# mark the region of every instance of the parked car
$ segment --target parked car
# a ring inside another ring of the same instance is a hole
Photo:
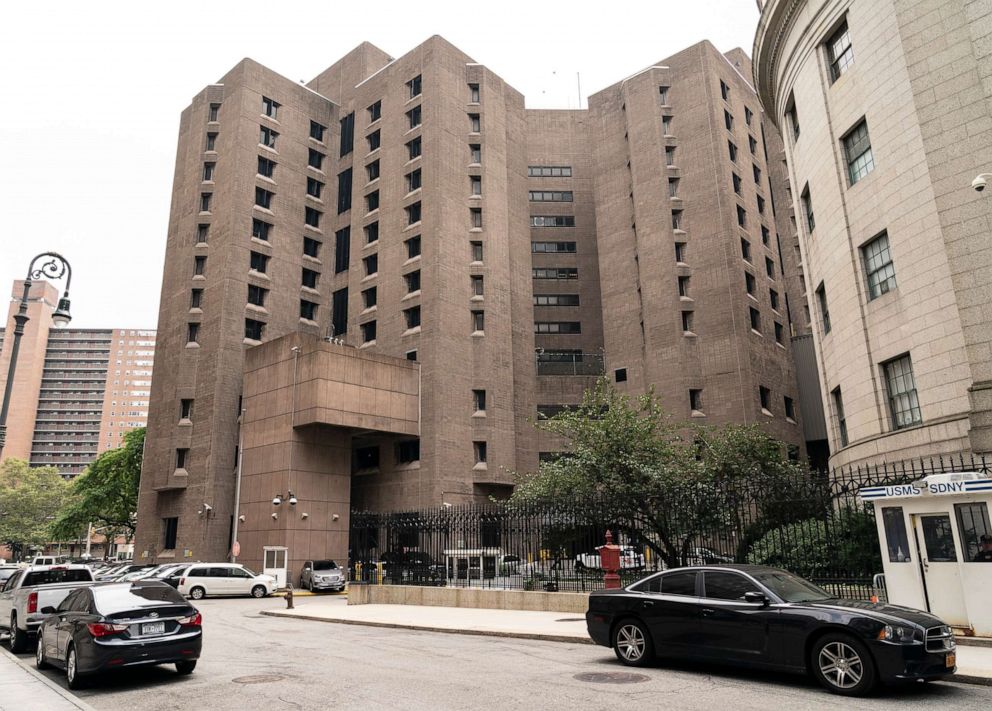
[[[701,547],[697,547],[690,550],[686,560],[687,565],[700,565],[729,564],[734,562],[734,557],[718,553],[709,548]]]
[[[85,566],[32,566],[23,568],[7,579],[0,591],[0,628],[8,629],[11,649],[14,653],[24,651],[47,615],[43,610],[57,607],[68,594],[79,587],[93,584],[92,572]]]
[[[248,595],[259,598],[272,594],[279,587],[276,579],[270,575],[259,575],[239,564],[219,563],[193,564],[181,576],[177,590],[182,594],[197,600],[209,595]]]
[[[37,556],[32,559],[31,566],[51,566],[65,564],[65,559],[59,556]]]
[[[325,590],[344,591],[346,584],[344,571],[332,560],[309,560],[304,563],[300,581],[301,587],[311,591],[321,591]]]
[[[78,689],[90,675],[109,670],[142,665],[174,663],[179,674],[191,674],[195,669],[202,647],[202,615],[176,591],[163,582],[146,580],[123,583],[101,583],[74,591],[61,602],[57,609],[45,608],[50,614],[41,627],[36,652],[36,665],[40,670],[50,664],[65,669],[69,689]]]
[[[643,569],[645,565],[645,556],[640,551],[629,545],[621,546],[620,555],[620,560],[621,570],[630,571],[635,571]],[[580,573],[583,569],[598,570],[602,570],[602,565],[600,555],[598,551],[590,553],[581,554],[576,557],[575,567]]]
[[[170,564],[161,566],[147,574],[144,579],[149,579],[160,580],[174,588],[178,588],[179,582],[183,574],[189,566],[188,562],[183,564]]]
[[[836,598],[806,580],[782,570],[762,566],[730,565],[671,569],[648,577],[623,589],[591,592],[586,618],[588,631],[595,643],[613,648],[622,664],[641,667],[657,656],[716,661],[790,672],[811,673],[824,688],[833,693],[852,696],[867,694],[878,682],[942,678],[956,671],[956,647],[951,629],[934,615],[905,607]]]
[[[22,566],[14,564],[0,564],[0,588],[2,588],[3,584],[16,572],[22,568]]]
[[[96,575],[98,581],[102,582],[106,581],[117,580],[123,576],[134,572],[151,570],[158,566],[154,564],[126,564],[108,570]]]

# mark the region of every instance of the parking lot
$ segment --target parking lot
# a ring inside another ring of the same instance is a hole
[[[204,616],[205,641],[201,662],[192,676],[179,677],[171,666],[137,669],[95,679],[77,695],[98,710],[201,708],[217,711],[255,709],[310,709],[360,707],[367,709],[404,709],[475,708],[536,709],[568,707],[594,709],[649,704],[656,707],[686,709],[808,709],[865,708],[865,702],[828,695],[807,679],[720,668],[662,664],[635,672],[618,666],[611,651],[590,645],[470,636],[344,625],[262,616],[261,611],[285,606],[280,598],[261,599],[209,599],[197,603]],[[928,708],[937,705],[962,709],[992,709],[992,687],[937,682],[890,691],[870,701],[873,708]],[[62,673],[49,669],[43,674],[65,687]],[[23,654],[20,659],[31,663],[33,654]],[[299,598],[297,606],[305,606],[309,598]]]

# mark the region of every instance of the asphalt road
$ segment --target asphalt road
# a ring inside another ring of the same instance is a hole
[[[382,709],[528,709],[576,709],[655,708],[689,710],[787,709],[942,708],[987,710],[992,708],[992,687],[949,683],[921,684],[885,691],[869,701],[836,698],[804,678],[707,666],[661,664],[636,671],[618,665],[611,650],[596,646],[353,626],[261,616],[260,610],[282,607],[282,599],[225,599],[201,601],[205,630],[204,653],[192,677],[179,677],[171,666],[134,670],[96,679],[78,695],[97,709],[204,709],[208,711],[355,708],[371,711]],[[636,673],[642,678],[632,683],[599,683],[576,679],[576,674]],[[64,687],[63,674],[50,670],[44,673]]]

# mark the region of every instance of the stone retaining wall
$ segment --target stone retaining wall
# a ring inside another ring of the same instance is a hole
[[[497,590],[473,588],[351,584],[348,590],[348,604],[387,604],[437,606],[468,608],[546,611],[584,614],[588,607],[588,593],[556,593],[513,590]]]

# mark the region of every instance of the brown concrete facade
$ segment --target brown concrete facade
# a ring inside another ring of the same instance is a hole
[[[782,128],[800,228],[800,242],[810,300],[822,395],[828,406],[832,465],[872,463],[964,452],[987,453],[992,449],[992,272],[992,201],[969,186],[976,175],[992,170],[992,55],[988,49],[992,20],[989,4],[964,0],[777,0],[764,3],[754,46],[754,77],[770,119]],[[884,290],[872,285],[872,263],[885,263]],[[846,140],[861,125],[865,137],[853,158]],[[868,259],[882,238],[887,248],[878,261]],[[899,363],[900,379],[892,380],[893,363]],[[805,220],[806,203],[815,219]]]

